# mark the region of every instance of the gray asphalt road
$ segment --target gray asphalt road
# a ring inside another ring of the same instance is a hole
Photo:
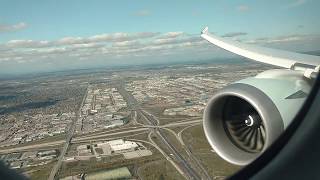
[[[87,90],[86,88],[86,92],[79,107],[79,109],[76,115],[76,117],[72,122],[70,126],[69,130],[66,136],[66,140],[65,144],[60,153],[60,155],[57,162],[53,167],[50,173],[48,180],[52,180],[56,179],[56,176],[60,169],[62,164],[62,161],[67,151],[74,133],[76,127],[76,123],[79,119],[81,115],[81,109],[86,98],[87,94]]]
[[[161,141],[166,145],[168,149],[174,157],[180,167],[183,171],[186,176],[190,179],[196,179],[194,180],[201,179],[201,178],[195,171],[191,166],[179,153],[175,148],[169,141],[167,138],[158,127],[154,128],[154,130],[158,136],[159,136]],[[158,126],[157,121],[153,116],[146,113],[140,108],[138,103],[134,97],[130,93],[126,91],[123,85],[123,83],[119,83],[119,85],[117,88],[120,94],[123,96],[127,103],[129,108],[136,110],[138,114],[144,116],[147,121],[148,124],[153,126]]]
[[[191,166],[181,155],[171,143],[165,135],[160,128],[156,128],[154,129],[162,141],[168,148],[175,158],[175,159],[178,163],[180,167],[184,171],[185,175],[189,177],[189,179],[201,179],[201,178],[195,171]],[[142,111],[137,111],[140,113],[154,126],[157,126],[156,121],[153,116],[148,115]]]
[[[102,132],[87,134],[82,135],[77,137],[73,137],[72,139],[72,143],[76,143],[80,141],[88,140],[93,139],[106,137],[110,136],[117,135],[121,137],[126,134],[131,133],[150,130],[148,129],[150,128],[154,128],[159,127],[157,128],[173,127],[182,126],[190,124],[200,123],[202,121],[196,120],[191,121],[175,122],[160,126],[147,125],[134,128],[119,130],[112,132]],[[4,153],[19,152],[31,150],[35,149],[36,150],[43,149],[47,149],[51,148],[55,146],[58,146],[65,143],[67,141],[63,140],[58,140],[54,141],[48,142],[43,143],[30,145],[26,144],[25,146],[15,147],[8,147],[1,149],[0,148],[0,153]]]

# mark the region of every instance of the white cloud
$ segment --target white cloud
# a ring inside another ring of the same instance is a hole
[[[194,43],[201,41],[205,41],[203,39],[199,37],[190,36],[188,37],[180,38],[176,38],[160,39],[155,39],[153,42],[154,45],[173,44],[177,44],[189,42]]]
[[[9,32],[21,30],[26,28],[27,26],[28,25],[24,22],[19,22],[21,23],[11,25],[9,24],[0,24],[0,33],[3,32]]]
[[[72,44],[71,47],[77,49],[82,49],[91,48],[95,48],[104,47],[104,46],[103,44],[93,43],[85,43],[83,44]]]
[[[81,47],[88,46],[86,47],[99,46],[96,44],[100,43],[102,44],[105,43],[120,42],[131,41],[140,40],[152,38],[158,35],[159,35],[159,33],[149,32],[129,33],[125,33],[119,32],[120,33],[106,34],[100,34],[88,37],[66,37],[59,39],[55,41],[50,41],[42,40],[44,41],[28,40],[11,40],[9,41],[5,44],[0,45],[0,51],[2,50],[1,46],[13,48],[41,48],[60,46],[69,46],[79,44],[79,46],[73,46],[76,47]]]
[[[21,40],[11,40],[4,44],[0,44],[1,49],[0,59],[8,61],[21,61],[23,60],[28,62],[33,61],[42,60],[61,61],[58,59],[69,59],[69,58],[87,60],[93,59],[96,57],[102,58],[104,57],[108,59],[118,57],[128,57],[133,56],[137,57],[165,54],[170,54],[183,51],[191,47],[197,47],[198,50],[202,48],[206,42],[198,36],[194,36],[188,35],[182,32],[155,33],[153,32],[127,33],[119,32],[120,33],[106,34],[100,34],[88,37],[65,37],[57,40],[49,41]],[[22,57],[23,59],[17,59],[17,57]]]
[[[129,35],[126,33],[118,32],[120,33],[108,34],[102,34],[93,36],[88,38],[89,41],[91,42],[95,42],[112,41],[125,41],[129,39]]]
[[[246,41],[246,43],[250,43],[257,44],[255,43],[261,44],[276,43],[289,42],[303,40],[309,38],[308,36],[304,35],[288,35],[286,36],[281,36],[270,38],[259,38],[251,40]]]
[[[247,35],[247,33],[243,32],[230,32],[232,33],[227,33],[222,36],[223,37],[235,37]]]
[[[79,44],[81,44],[86,43],[84,39],[85,38],[77,37],[65,37],[61,39],[56,42],[57,44],[64,45]]]
[[[292,8],[300,6],[308,2],[306,1],[308,0],[296,0],[292,1],[289,5],[288,3],[287,8]]]
[[[141,17],[146,16],[152,15],[150,14],[152,13],[148,10],[139,10],[141,11],[137,11],[137,12],[133,14],[136,16],[143,16]]]
[[[240,5],[236,7],[237,10],[241,12],[245,12],[249,10],[250,9],[248,5]]]
[[[154,44],[158,44],[160,45],[162,44],[177,43],[182,40],[181,39],[181,38],[184,34],[185,36],[184,32],[176,31],[178,32],[168,32],[163,34],[159,36],[154,40],[153,41]]]
[[[133,41],[128,41],[116,42],[112,44],[112,46],[117,47],[131,47],[140,45],[139,41],[135,40],[131,40]]]
[[[108,61],[115,58],[136,57],[145,57],[149,56],[153,58],[155,56],[161,57],[161,55],[176,54],[178,53],[183,54],[193,52],[203,53],[210,52],[210,53],[215,52],[217,48],[211,45],[197,35],[192,35],[176,31],[178,32],[156,33],[151,32],[131,33],[124,33],[122,32],[110,34],[100,34],[88,37],[65,37],[57,40],[49,41],[23,40],[12,40],[0,45],[0,62],[12,62],[25,61],[26,63],[31,61],[41,63],[42,61],[54,63],[64,60],[70,60],[77,61],[81,59],[83,61],[90,61],[94,62],[98,59]],[[262,38],[246,41],[249,43],[255,43],[270,44],[290,42],[299,42],[307,37],[306,36],[298,35],[292,35],[270,38]],[[223,35],[226,37],[234,37],[243,36],[247,33],[241,32],[234,32]]]
[[[150,38],[155,36],[159,34],[160,33],[149,32],[129,33],[117,32],[119,33],[107,34],[100,34],[96,35],[86,38],[77,37],[75,38],[69,37],[66,39],[64,38],[60,40],[66,44],[75,44],[80,43],[78,44],[87,43],[107,42],[117,42],[128,41],[138,39]]]
[[[179,31],[177,32],[170,32],[166,33],[161,37],[164,38],[176,38],[184,34],[184,32]]]
[[[26,40],[12,40],[8,41],[6,45],[9,47],[14,48],[37,48],[46,47],[50,46],[50,42],[48,41],[42,41]]]

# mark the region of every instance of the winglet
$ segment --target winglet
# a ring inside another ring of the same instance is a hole
[[[201,32],[201,34],[207,34],[208,32],[208,27],[205,27]]]

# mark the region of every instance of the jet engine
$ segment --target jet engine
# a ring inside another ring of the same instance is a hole
[[[300,109],[310,90],[312,82],[303,77],[303,72],[286,70],[269,70],[261,73],[254,77],[245,79],[229,85],[214,94],[214,95],[209,101],[205,109],[203,125],[206,137],[215,152],[223,158],[231,163],[239,165],[246,165],[255,159],[272,144],[275,140],[286,128]]]

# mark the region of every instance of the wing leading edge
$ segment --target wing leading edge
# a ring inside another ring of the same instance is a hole
[[[213,35],[208,32],[208,26],[201,32],[201,37],[205,39],[211,43],[226,50],[244,57],[260,62],[281,67],[291,69],[305,70],[308,75],[306,76],[311,76],[311,74],[318,73],[319,71],[320,60],[320,56],[316,56],[286,51],[282,50],[278,50],[269,48],[254,46],[234,41],[226,39]]]

